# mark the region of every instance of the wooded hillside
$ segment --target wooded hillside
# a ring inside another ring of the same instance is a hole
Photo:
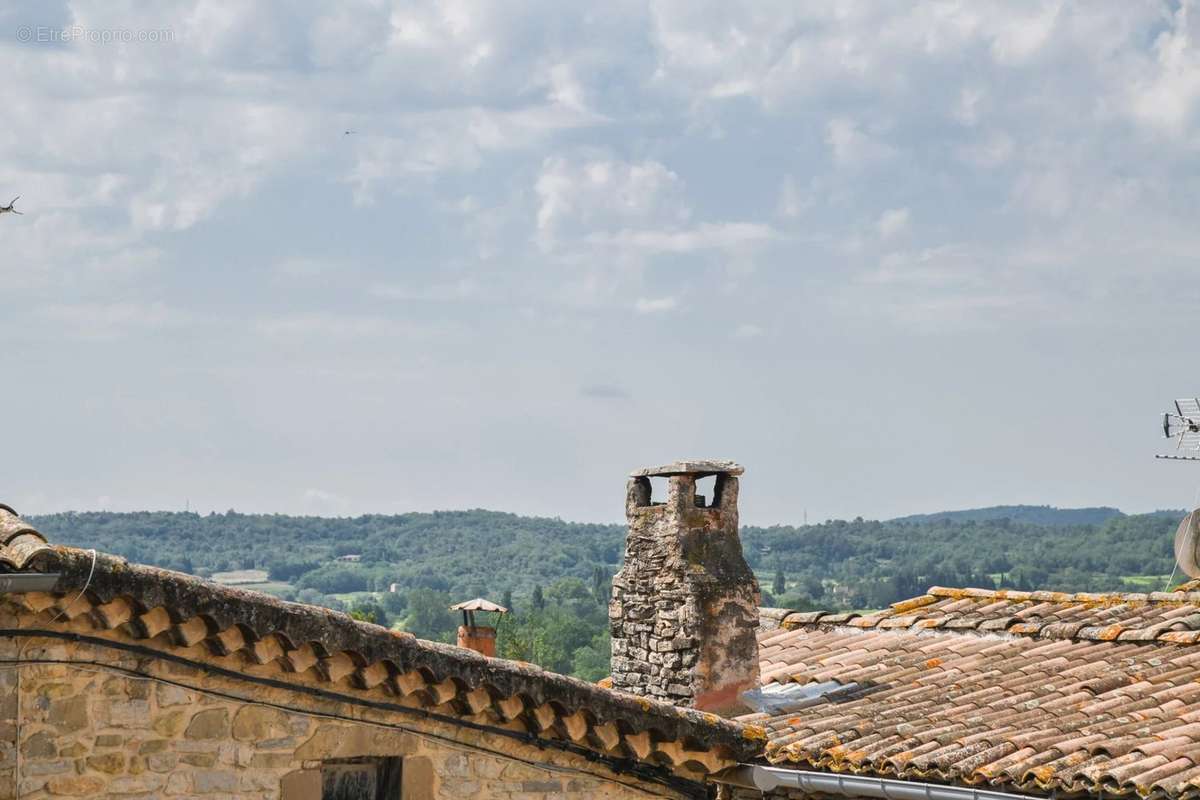
[[[449,639],[456,620],[444,609],[452,602],[483,595],[516,609],[500,635],[502,653],[587,677],[599,677],[607,671],[606,607],[609,581],[620,564],[624,526],[585,524],[477,510],[334,518],[228,513],[203,515],[176,512],[66,513],[29,518],[54,542],[101,549],[136,561],[228,581],[232,570],[263,570],[269,579],[250,586],[291,599],[338,608],[384,624],[396,624],[428,638]],[[1068,591],[1141,591],[1162,589],[1173,565],[1172,536],[1183,511],[1127,516],[1115,510],[1012,506],[925,515],[889,521],[839,520],[805,526],[743,527],[741,540],[748,560],[759,576],[765,605],[846,609],[876,608],[920,593],[930,585],[1054,589]]]

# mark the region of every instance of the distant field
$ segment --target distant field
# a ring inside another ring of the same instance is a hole
[[[1121,576],[1122,580],[1136,587],[1137,591],[1147,592],[1156,591],[1163,591],[1167,589],[1167,582],[1170,576],[1165,574],[1163,575],[1125,575]],[[1175,584],[1187,579],[1187,576],[1177,572],[1175,579]]]
[[[269,582],[269,575],[266,570],[254,569],[248,569],[213,573],[212,580],[218,583],[229,585],[260,584]]]
[[[337,593],[328,595],[350,606],[354,604],[358,601],[379,601],[386,592],[380,592],[358,591],[359,592]]]
[[[278,595],[293,588],[289,583],[280,581],[264,581],[264,582],[245,584],[237,584],[238,588]]]

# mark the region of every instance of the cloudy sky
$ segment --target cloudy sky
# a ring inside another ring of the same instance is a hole
[[[332,514],[482,507],[584,520],[619,520],[628,469],[685,456],[729,457],[744,462],[743,520],[762,523],[898,514],[995,503],[1107,504],[1133,511],[1192,504],[1200,467],[1156,462],[1158,415],[1174,397],[1197,393],[1197,302],[1200,298],[1200,8],[1189,2],[836,1],[587,3],[529,0],[389,3],[353,3],[41,3],[0,11],[0,203],[17,194],[24,216],[0,216],[0,406],[5,444],[0,498],[23,510],[180,508]]]

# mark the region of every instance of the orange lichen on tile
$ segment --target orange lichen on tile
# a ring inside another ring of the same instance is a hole
[[[914,598],[894,603],[890,606],[892,613],[898,614],[902,614],[931,604],[937,602],[937,597],[931,594],[927,594]]]
[[[767,760],[838,772],[847,771],[964,785],[988,784],[1018,792],[1057,790],[1077,794],[1149,795],[1170,800],[1194,780],[1200,787],[1200,764],[1184,756],[1200,752],[1200,593],[1164,597],[1124,593],[995,592],[934,587],[925,595],[862,618],[879,622],[873,626],[820,622],[802,623],[771,642],[770,670],[784,675],[790,660],[813,681],[841,683],[836,697],[804,699],[802,706],[755,721],[768,729]]]

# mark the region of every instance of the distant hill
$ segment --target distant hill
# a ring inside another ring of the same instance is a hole
[[[618,566],[623,548],[624,526],[584,524],[481,510],[331,518],[231,513],[202,515],[175,512],[67,513],[30,518],[52,541],[102,549],[134,560],[207,576],[237,570],[265,570],[278,591],[330,596],[385,589],[395,583],[402,592],[424,588],[444,592],[456,600],[475,596],[502,597],[506,591],[520,598],[565,579],[581,582],[599,595]],[[742,527],[745,556],[763,580],[763,589],[774,589],[780,572],[788,595],[800,593],[825,606],[872,608],[919,593],[931,585],[1036,587],[1080,591],[1113,591],[1160,587],[1173,566],[1172,537],[1182,510],[1130,516],[1106,507],[1072,509],[1015,505],[914,515],[883,522],[858,519],[803,526]],[[348,553],[358,557],[351,564],[338,559]]]
[[[331,518],[239,513],[209,514],[170,512],[71,512],[28,518],[54,542],[101,550],[128,558],[340,610],[386,625],[396,624],[420,637],[452,642],[457,619],[446,610],[454,602],[482,595],[515,610],[500,627],[498,653],[592,681],[608,674],[607,610],[610,582],[623,554],[625,526],[576,523],[481,510]],[[999,506],[910,516],[892,521],[834,520],[815,525],[741,528],[744,555],[759,578],[763,604],[795,608],[870,609],[919,595],[931,586],[1092,591],[1152,591],[1166,588],[1174,563],[1172,540],[1182,510],[1128,516],[1112,508],[1060,509],[1047,506]]]
[[[890,520],[894,522],[922,523],[941,520],[960,521],[988,521],[1006,518],[1013,521],[1039,525],[1097,525],[1113,518],[1125,516],[1119,509],[1108,507],[1061,508],[1046,505],[1039,506],[1025,505],[1008,505],[911,515]]]

